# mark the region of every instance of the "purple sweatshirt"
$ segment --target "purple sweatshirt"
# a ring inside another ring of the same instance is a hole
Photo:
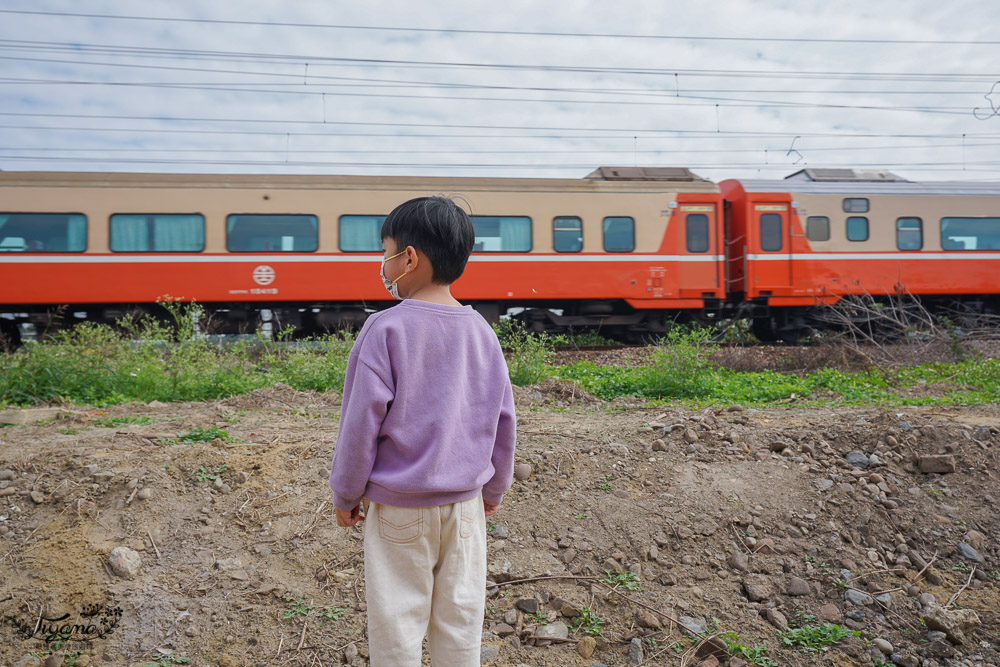
[[[329,481],[335,506],[345,511],[356,507],[363,495],[373,502],[401,507],[428,507],[468,500],[482,491],[483,499],[497,504],[511,484],[516,426],[512,391],[507,368],[497,337],[483,317],[470,306],[451,306],[409,299],[368,317],[350,353],[345,381],[340,424]]]

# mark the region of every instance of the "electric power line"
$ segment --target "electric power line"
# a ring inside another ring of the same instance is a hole
[[[365,26],[342,24],[329,24],[262,21],[157,17],[128,15],[0,9],[0,13],[61,17],[192,23],[201,24],[282,27],[370,31],[511,36],[632,39],[647,40],[722,41],[753,42],[804,43],[908,44],[917,45],[999,45],[1000,41],[986,40],[932,40],[853,38],[804,38],[788,37],[681,35],[563,32],[433,28],[382,26]]]
[[[260,154],[287,153],[294,154],[349,154],[358,155],[377,154],[438,155],[449,154],[472,155],[603,155],[637,154],[656,155],[671,154],[724,154],[737,153],[760,154],[764,150],[759,148],[707,149],[703,148],[681,149],[638,149],[626,147],[618,149],[531,150],[507,149],[454,149],[450,150],[434,149],[311,149],[278,147],[270,148],[149,148],[90,147],[11,146],[0,147],[0,151],[10,152],[17,151],[56,152],[135,153]],[[1000,146],[1000,142],[984,143],[966,143],[871,146],[799,146],[809,152],[873,151],[880,150],[925,150],[947,148],[976,148]]]

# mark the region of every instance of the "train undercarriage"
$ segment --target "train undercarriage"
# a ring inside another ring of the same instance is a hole
[[[771,307],[763,299],[752,302],[709,300],[702,310],[635,309],[621,300],[512,302],[472,301],[468,302],[490,322],[498,322],[503,316],[522,322],[528,332],[553,334],[592,331],[606,338],[631,343],[650,342],[679,324],[692,323],[718,327],[743,320],[759,341],[796,343],[819,331],[846,331],[855,326],[887,340],[904,335],[908,328],[917,328],[930,316],[946,319],[957,328],[970,328],[977,318],[1000,315],[1000,297],[994,295],[905,296],[849,297],[832,306],[804,307]],[[329,303],[200,303],[199,332],[210,335],[279,335],[299,338],[339,331],[359,331],[369,314],[393,306],[392,302]],[[168,308],[155,304],[87,304],[57,307],[44,305],[0,306],[0,338],[8,347],[20,345],[25,339],[41,339],[82,322],[114,324],[149,316],[169,325],[173,319]]]

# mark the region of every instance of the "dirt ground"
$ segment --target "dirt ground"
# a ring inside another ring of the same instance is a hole
[[[489,527],[489,585],[484,626],[484,662],[495,665],[628,665],[673,665],[702,663],[712,646],[688,640],[676,620],[709,634],[736,633],[729,638],[782,664],[1000,665],[1000,511],[997,507],[1000,407],[745,410],[734,405],[702,410],[650,406],[638,400],[598,401],[568,386],[550,382],[517,390],[520,474]],[[367,665],[361,531],[337,528],[326,483],[338,426],[339,395],[303,393],[279,386],[222,401],[163,405],[125,404],[105,409],[70,406],[62,417],[0,430],[0,665],[38,665],[53,647],[35,625],[77,623],[53,665]],[[778,627],[835,622],[861,634],[813,653],[781,644]],[[926,593],[952,610],[974,610],[980,624],[947,639],[928,634]],[[131,580],[113,572],[111,553],[118,546],[138,551],[142,563]],[[236,442],[182,443],[177,434],[216,426]],[[604,624],[594,643],[578,629],[580,607]],[[601,584],[606,572],[633,572],[637,590]],[[149,417],[152,423],[99,427],[93,418]],[[565,625],[571,628],[566,642],[536,639]],[[954,464],[954,472],[921,473],[921,456],[925,466]]]

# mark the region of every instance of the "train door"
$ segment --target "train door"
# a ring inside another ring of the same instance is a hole
[[[787,204],[771,203],[755,203],[752,208],[750,223],[753,240],[750,258],[754,266],[751,289],[758,292],[764,291],[785,290],[792,286],[792,252],[789,210]]]
[[[682,203],[679,207],[680,234],[681,238],[680,248],[681,262],[678,279],[681,298],[703,297],[705,292],[715,292],[720,288],[721,274],[719,258],[720,253],[717,225],[717,205],[713,203]]]

